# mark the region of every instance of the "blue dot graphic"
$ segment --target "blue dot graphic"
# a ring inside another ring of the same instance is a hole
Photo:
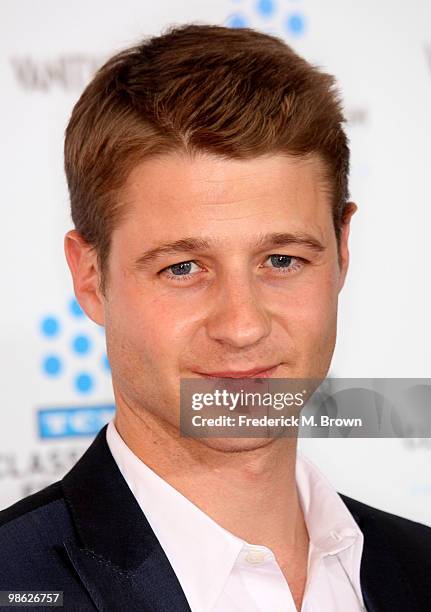
[[[265,17],[267,17],[273,14],[275,8],[273,0],[258,0],[257,4],[256,5],[256,9],[259,14]]]
[[[50,355],[44,359],[43,364],[43,369],[46,375],[51,376],[55,376],[59,375],[62,369],[62,364],[60,358],[54,355]]]
[[[88,393],[92,390],[94,384],[92,376],[86,373],[82,373],[75,377],[75,387],[78,392],[83,394]]]
[[[237,14],[230,17],[227,23],[228,27],[235,28],[242,28],[247,26],[247,22],[245,18],[241,15]]]
[[[84,335],[78,335],[73,339],[72,346],[73,351],[79,355],[83,355],[88,353],[90,349],[91,345],[90,339]]]
[[[290,33],[295,35],[299,35],[303,33],[305,28],[305,22],[303,16],[299,14],[293,14],[288,17],[286,24],[287,29]]]
[[[84,316],[84,313],[80,305],[75,297],[73,298],[72,298],[69,304],[69,309],[72,316],[79,318]]]
[[[109,371],[111,370],[110,365],[107,354],[104,354],[104,355],[102,359],[103,368],[107,371]]]
[[[52,337],[56,336],[59,332],[60,327],[59,322],[55,317],[50,316],[44,318],[41,323],[41,333],[47,337]]]

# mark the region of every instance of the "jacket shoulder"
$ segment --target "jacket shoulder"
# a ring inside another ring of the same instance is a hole
[[[62,499],[63,495],[62,493],[60,481],[58,481],[41,490],[22,499],[16,502],[10,506],[0,511],[0,530],[4,525],[31,513],[34,511],[47,505],[54,501]]]
[[[67,569],[67,561],[62,543],[73,536],[73,528],[68,509],[62,494],[60,483],[55,483],[36,493],[26,497],[0,512],[0,590],[16,589],[23,590],[34,590],[54,588],[56,584],[68,584],[70,573]]]
[[[427,567],[431,572],[431,527],[421,523],[384,511],[348,497],[340,495],[344,502],[359,525],[364,534],[365,539],[374,537],[377,533],[388,547],[395,551],[405,559],[414,559],[414,565],[421,564],[423,568]]]
[[[394,514],[366,504],[362,502],[342,494],[340,496],[352,514],[357,515],[360,519],[369,517],[379,522],[384,523],[389,526],[396,528],[411,530],[416,531],[416,530],[420,531],[426,536],[431,537],[431,527],[424,524]]]

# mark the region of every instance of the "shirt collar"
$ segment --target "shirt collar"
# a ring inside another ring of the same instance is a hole
[[[233,567],[244,548],[253,546],[223,528],[178,491],[159,476],[138,458],[125,444],[111,419],[106,432],[108,446],[121,472],[157,537],[179,580],[192,609],[211,610],[220,595]],[[309,565],[315,565],[323,556],[341,554],[339,558],[357,594],[361,597],[359,574],[363,543],[363,535],[344,503],[327,479],[306,457],[297,453],[296,476],[298,491],[310,540]]]
[[[360,602],[363,602],[360,578],[360,571],[364,540],[364,536],[350,512],[339,495],[325,476],[305,455],[297,452],[296,475],[298,492],[310,540],[308,567],[309,573],[308,579],[320,560],[327,556],[337,556]]]
[[[128,485],[138,502],[168,558],[179,580],[192,609],[201,610],[210,610],[219,596],[237,558],[243,547],[242,541],[219,525],[205,513],[159,476],[145,464],[127,447],[111,419],[107,428],[107,443],[116,462]]]
[[[331,484],[315,465],[301,453],[297,452],[296,475],[297,487],[310,539],[313,544],[314,549],[322,555],[336,554],[350,545],[351,541],[361,538],[362,533],[343,501]]]

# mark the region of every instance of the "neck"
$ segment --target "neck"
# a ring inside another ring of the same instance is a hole
[[[214,448],[199,440],[179,436],[178,430],[147,411],[133,409],[118,402],[115,424],[121,437],[134,454],[162,478],[228,531],[250,543],[264,545],[272,549],[280,565],[287,564],[298,556],[304,557],[308,548],[308,537],[296,487],[295,469],[297,440],[292,438],[259,439],[252,448]]]

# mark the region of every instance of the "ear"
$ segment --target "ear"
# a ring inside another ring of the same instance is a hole
[[[339,242],[339,266],[340,270],[339,283],[339,292],[343,288],[349,264],[349,256],[348,241],[350,230],[350,223],[352,215],[357,211],[357,205],[352,202],[348,202],[346,206],[343,214],[341,230]]]
[[[65,235],[64,246],[67,262],[72,275],[74,290],[77,299],[82,308],[89,318],[100,325],[104,325],[104,301],[99,289],[100,276],[97,259],[97,255],[95,251],[83,238],[77,230],[71,230]]]

